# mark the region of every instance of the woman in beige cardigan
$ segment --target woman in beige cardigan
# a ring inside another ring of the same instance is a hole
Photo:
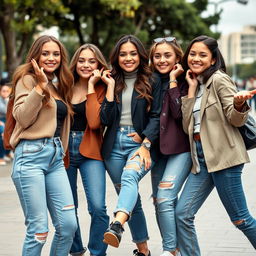
[[[14,158],[12,178],[16,188],[25,217],[25,223],[27,227],[25,240],[23,246],[22,256],[39,256],[47,238],[48,230],[48,209],[51,216],[53,224],[56,230],[53,240],[50,253],[51,256],[63,256],[68,255],[77,226],[74,203],[71,190],[63,161],[63,155],[67,148],[70,120],[72,112],[70,101],[73,78],[68,68],[66,51],[61,43],[55,38],[51,36],[40,36],[33,44],[28,53],[26,63],[22,65],[15,71],[13,80],[14,96],[13,116],[17,122],[9,142],[14,149]]]
[[[248,162],[249,158],[242,138],[238,128],[244,124],[247,118],[249,108],[245,101],[256,94],[256,90],[250,92],[248,91],[237,92],[236,87],[229,77],[225,72],[225,64],[215,39],[205,36],[200,36],[191,41],[184,55],[183,62],[183,66],[186,73],[186,80],[189,86],[188,95],[182,98],[183,127],[185,131],[189,136],[193,165],[192,171],[188,178],[184,189],[176,207],[176,212],[178,239],[180,250],[182,256],[200,256],[200,251],[194,226],[194,221],[195,215],[215,186],[222,202],[233,224],[245,234],[256,250],[256,221],[250,214],[247,208],[246,201],[241,181],[241,176],[244,163]]]

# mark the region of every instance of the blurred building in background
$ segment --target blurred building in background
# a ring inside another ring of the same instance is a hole
[[[222,35],[219,41],[220,49],[222,53],[225,60],[226,65],[228,66],[232,66],[238,64],[242,64],[251,63],[255,61],[256,61],[256,23],[255,25],[245,26],[241,32],[237,32],[231,33],[227,35]]]

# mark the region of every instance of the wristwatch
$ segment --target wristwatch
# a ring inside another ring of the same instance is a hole
[[[141,146],[142,146],[148,150],[150,150],[151,146],[151,143],[149,142],[142,142]]]

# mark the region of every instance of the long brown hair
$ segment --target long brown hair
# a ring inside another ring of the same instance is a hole
[[[148,56],[147,52],[142,43],[138,38],[133,35],[123,35],[118,41],[112,51],[110,57],[110,61],[112,68],[112,72],[111,70],[112,75],[115,80],[115,97],[119,103],[119,99],[118,95],[122,92],[125,87],[124,77],[124,73],[119,64],[119,55],[121,46],[125,43],[129,42],[133,44],[136,48],[138,52],[140,59],[140,63],[138,67],[137,78],[134,85],[135,90],[139,93],[139,98],[145,98],[148,103],[148,107],[147,110],[149,110],[151,106],[152,98],[152,87],[150,83],[150,78],[152,73],[148,65]]]
[[[43,35],[36,39],[33,43],[27,55],[26,59],[25,64],[19,66],[14,73],[12,82],[13,86],[13,93],[15,93],[15,88],[18,80],[23,79],[25,75],[30,75],[36,79],[35,73],[30,60],[35,59],[38,64],[42,52],[42,48],[45,43],[52,41],[56,43],[60,47],[61,62],[59,67],[54,73],[58,80],[58,85],[57,89],[58,93],[61,98],[66,104],[68,108],[68,113],[73,113],[71,104],[71,100],[73,83],[73,77],[71,72],[68,66],[68,55],[65,48],[61,42],[53,36]],[[43,91],[45,96],[43,102],[46,105],[49,101],[50,97],[50,93],[47,87]]]
[[[74,82],[76,83],[79,79],[79,75],[77,74],[76,67],[79,57],[82,51],[88,49],[92,51],[94,53],[97,60],[99,64],[98,65],[98,69],[100,70],[101,68],[108,69],[108,65],[102,53],[99,48],[95,45],[94,44],[86,43],[78,48],[74,54],[71,60],[70,65],[70,69],[74,77]]]

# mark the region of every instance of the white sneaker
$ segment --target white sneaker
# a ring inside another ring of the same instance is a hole
[[[163,253],[159,256],[173,256],[173,254],[168,251],[163,251]]]

